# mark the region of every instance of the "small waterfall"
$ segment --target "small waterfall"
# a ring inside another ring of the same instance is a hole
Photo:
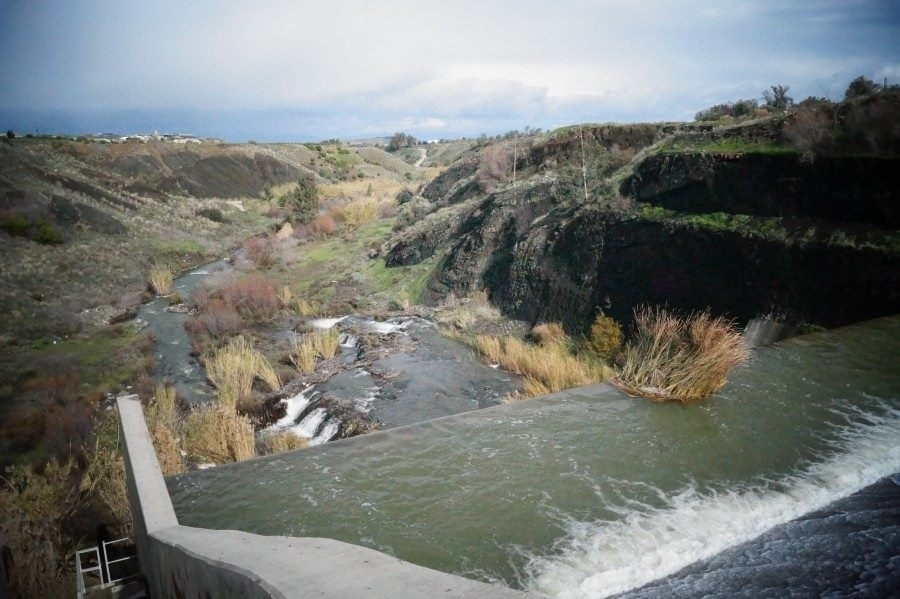
[[[326,408],[320,407],[313,410],[298,424],[290,430],[301,436],[311,439],[315,437],[320,427],[327,417]]]
[[[883,416],[848,412],[848,419],[856,420],[841,431],[842,448],[828,459],[811,465],[796,475],[745,487],[702,492],[692,486],[669,496],[657,489],[658,494],[665,497],[667,507],[657,508],[633,501],[614,507],[621,520],[586,522],[571,520],[563,522],[567,534],[550,557],[531,555],[525,569],[528,589],[551,596],[566,598],[600,598],[630,590],[671,574],[696,561],[707,558],[729,547],[755,538],[769,529],[811,512],[858,491],[900,470],[900,408],[887,408]]]
[[[331,440],[338,432],[341,425],[341,418],[333,417],[328,419],[322,427],[319,433],[310,441],[309,445],[319,445]]]

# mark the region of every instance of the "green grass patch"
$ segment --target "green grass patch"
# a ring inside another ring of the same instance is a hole
[[[421,302],[428,280],[437,262],[437,257],[432,257],[417,264],[408,266],[386,267],[384,259],[380,258],[371,262],[366,271],[366,275],[379,293],[384,293],[392,299],[399,300],[406,299],[413,303]]]
[[[797,154],[796,150],[788,146],[770,142],[754,142],[738,137],[725,137],[716,139],[675,136],[660,148],[661,152],[675,153],[692,152],[727,153],[782,154]]]

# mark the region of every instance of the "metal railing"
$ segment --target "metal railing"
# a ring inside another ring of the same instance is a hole
[[[108,588],[126,579],[128,575],[113,579],[111,574],[110,565],[136,559],[137,555],[130,555],[112,560],[108,559],[108,546],[130,541],[128,537],[110,541],[102,541],[101,545],[76,551],[76,569],[77,599],[83,599],[88,591]],[[90,586],[86,586],[86,579],[100,582]],[[103,559],[101,561],[101,550]]]

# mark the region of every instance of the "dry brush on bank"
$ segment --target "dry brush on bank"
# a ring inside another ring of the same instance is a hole
[[[749,352],[739,332],[730,321],[720,317],[712,317],[708,312],[696,313],[686,317],[679,317],[661,308],[640,307],[634,310],[635,320],[634,332],[624,351],[624,363],[613,382],[630,393],[662,401],[671,400],[685,402],[710,396],[725,383],[728,372],[749,358]]]

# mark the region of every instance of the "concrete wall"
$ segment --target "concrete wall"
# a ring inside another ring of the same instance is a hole
[[[330,539],[265,536],[237,531],[199,529],[179,525],[161,472],[138,398],[134,394],[117,400],[123,437],[128,489],[134,521],[134,535],[142,570],[147,578],[153,597],[196,597],[200,598],[235,597],[260,598],[325,597],[342,598],[351,597],[384,598],[441,596],[451,598],[525,598],[527,594],[497,585],[491,585],[411,564],[370,549]]]

